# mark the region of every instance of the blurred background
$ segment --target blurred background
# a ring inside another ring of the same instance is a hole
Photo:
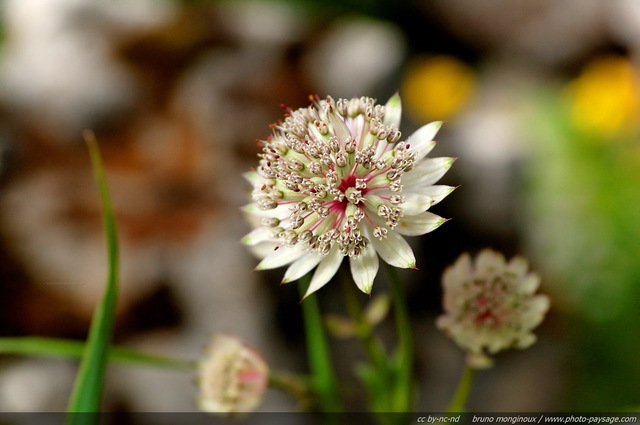
[[[256,164],[257,140],[269,136],[269,125],[282,117],[281,103],[294,108],[306,106],[309,93],[337,97],[370,96],[383,103],[398,90],[403,98],[403,135],[432,120],[446,120],[432,155],[459,158],[442,182],[460,187],[432,212],[453,219],[431,234],[413,240],[420,269],[404,272],[417,346],[418,411],[443,411],[455,389],[464,354],[435,330],[434,320],[440,312],[440,275],[461,253],[489,246],[510,256],[523,254],[542,277],[542,291],[552,296],[552,310],[537,332],[539,340],[531,349],[499,354],[495,368],[479,373],[468,409],[479,411],[640,411],[640,92],[640,2],[633,0],[450,0],[389,2],[380,0],[275,1],[81,0],[2,0],[0,10],[0,335],[84,338],[107,272],[98,196],[81,132],[94,129],[103,150],[121,238],[121,289],[115,341],[125,346],[196,359],[214,332],[234,333],[262,352],[272,367],[306,372],[298,290],[294,285],[278,286],[283,270],[253,273],[256,262],[238,242],[249,229],[238,213],[250,190],[240,175]],[[71,361],[0,357],[0,411],[64,411],[77,367]],[[110,368],[104,409],[118,412],[195,410],[195,375],[116,365]],[[336,339],[333,343],[341,352],[338,368],[355,411],[365,408],[349,366],[363,355],[355,343]],[[261,411],[295,411],[300,406],[286,395],[270,389]],[[325,311],[341,313],[340,285],[328,285],[318,295]],[[387,290],[381,274],[372,294]],[[379,330],[391,336],[394,327],[385,322]]]

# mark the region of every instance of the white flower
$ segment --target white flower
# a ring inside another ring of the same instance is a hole
[[[198,400],[198,405],[201,410],[213,413],[223,413],[250,412],[255,410],[262,400],[267,387],[269,370],[266,363],[260,354],[243,343],[236,338],[226,335],[216,335],[207,349],[207,356],[199,363],[199,382],[200,394]]]
[[[535,343],[536,337],[531,331],[540,324],[549,307],[549,300],[547,296],[534,294],[539,287],[540,279],[536,274],[528,273],[528,264],[522,257],[516,257],[507,263],[503,255],[489,249],[484,249],[478,255],[474,264],[467,253],[461,255],[443,274],[443,301],[445,313],[437,319],[437,326],[447,334],[468,353],[467,361],[470,366],[480,368],[492,366],[492,359],[486,356],[511,347],[526,348]]]
[[[384,106],[367,97],[348,99],[314,98],[310,107],[287,111],[284,122],[272,126],[274,134],[264,142],[258,169],[245,175],[253,185],[253,203],[244,208],[256,228],[243,239],[244,243],[254,246],[258,255],[264,257],[256,268],[260,270],[289,265],[282,283],[294,281],[317,267],[306,295],[313,293],[328,282],[337,271],[344,257],[348,256],[354,281],[363,292],[370,293],[378,268],[378,255],[393,267],[416,268],[412,249],[402,236],[422,235],[435,229],[447,220],[426,210],[450,194],[454,187],[435,184],[450,167],[454,159],[425,157],[436,144],[432,140],[442,123],[436,122],[423,126],[403,142],[398,128],[401,115],[400,97],[396,94]]]

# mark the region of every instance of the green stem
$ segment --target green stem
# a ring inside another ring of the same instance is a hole
[[[2,337],[0,341],[0,354],[30,355],[36,356],[80,359],[84,352],[86,344],[81,341],[36,337]],[[193,370],[196,366],[196,362],[192,361],[150,354],[122,347],[110,346],[107,359],[111,362],[179,370]]]
[[[393,401],[394,411],[399,412],[410,412],[412,407],[413,399],[413,340],[411,327],[405,294],[396,268],[388,265],[386,267],[389,280],[389,284],[395,315],[395,319],[398,335],[399,343],[397,355],[397,381]]]
[[[73,359],[82,359],[86,344],[81,341],[52,338],[34,337],[0,337],[0,355],[19,355]],[[152,354],[117,346],[110,346],[108,353],[109,362],[151,367],[180,371],[194,371],[197,367],[197,361],[188,360]],[[271,370],[269,374],[269,385],[286,392],[296,397],[306,406],[310,405],[312,397],[309,387],[308,380],[301,376],[281,371]]]
[[[474,376],[475,370],[471,367],[465,364],[465,367],[462,374],[455,393],[448,408],[448,413],[454,413],[464,411],[466,403],[472,387]]]
[[[356,335],[360,341],[370,362],[382,373],[388,374],[388,366],[386,354],[384,348],[377,339],[374,338],[372,326],[365,319],[362,307],[354,291],[354,286],[352,282],[343,281],[343,290],[348,312],[355,324]]]
[[[340,412],[343,410],[337,389],[337,381],[332,367],[328,345],[325,334],[316,295],[314,294],[308,296],[301,301],[306,334],[307,348],[311,372],[311,381],[313,389],[317,395],[321,410],[327,412]],[[299,284],[300,297],[304,297],[311,279],[309,274],[300,279]]]
[[[393,391],[394,381],[394,373],[385,349],[379,340],[374,337],[372,325],[366,320],[361,303],[356,292],[352,281],[343,279],[343,290],[348,312],[354,323],[356,334],[366,354],[370,364],[366,369],[359,371],[369,393],[369,401],[371,410],[375,413],[380,424],[388,424],[386,412],[393,411],[392,398],[389,393]]]
[[[282,371],[271,370],[269,373],[269,385],[273,388],[279,389],[292,395],[298,399],[302,404],[304,408],[308,408],[312,403],[312,395],[310,391],[308,380],[305,377]]]

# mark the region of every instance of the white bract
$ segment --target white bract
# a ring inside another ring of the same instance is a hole
[[[478,255],[474,264],[467,253],[461,255],[452,266],[445,271],[442,277],[444,314],[437,319],[437,326],[449,336],[468,353],[467,361],[470,366],[478,368],[490,367],[493,361],[488,355],[511,347],[526,348],[533,344],[537,338],[531,331],[541,323],[549,307],[549,298],[544,295],[534,295],[540,284],[540,279],[536,274],[528,272],[528,264],[522,257],[516,257],[507,262],[503,255],[489,249],[484,249]]]
[[[226,413],[249,412],[254,411],[262,400],[268,384],[269,369],[261,355],[234,337],[226,335],[216,335],[207,349],[207,356],[199,363],[199,382],[200,392],[198,400],[198,405],[201,410],[212,413]]]
[[[260,270],[289,265],[282,283],[296,280],[316,268],[306,295],[313,293],[328,282],[337,271],[344,257],[348,256],[354,281],[363,292],[370,293],[379,265],[378,256],[394,267],[415,268],[415,260],[412,250],[403,236],[423,235],[435,229],[447,220],[426,210],[448,195],[454,187],[435,184],[452,165],[454,158],[427,158],[435,144],[432,140],[442,123],[436,122],[423,126],[404,142],[398,129],[401,115],[401,99],[396,93],[384,106],[367,97],[349,99],[315,98],[309,107],[288,111],[283,122],[273,125],[273,135],[264,141],[258,168],[245,176],[253,184],[252,203],[243,208],[256,228],[243,239],[244,243],[255,247],[254,251],[263,258],[256,268]]]

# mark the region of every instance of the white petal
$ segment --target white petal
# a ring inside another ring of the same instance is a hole
[[[298,247],[293,247],[281,246],[280,248],[267,256],[256,266],[256,270],[264,270],[277,268],[293,262],[302,256],[306,252]]]
[[[506,266],[505,271],[513,274],[520,278],[524,277],[527,273],[528,269],[528,262],[522,257],[516,256],[509,261]],[[537,288],[533,288],[534,290]]]
[[[342,143],[346,143],[346,140],[350,139],[351,133],[345,122],[334,113],[330,111],[327,115],[335,133],[339,141],[342,141]]]
[[[447,220],[439,216],[428,211],[412,216],[406,216],[399,220],[398,226],[394,230],[403,235],[410,236],[416,236],[431,232],[447,221]]]
[[[402,178],[402,182],[409,190],[413,186],[419,186],[432,185],[438,181],[449,169],[455,160],[454,158],[444,157],[427,159],[417,163],[415,167],[410,171],[404,174]]]
[[[426,194],[418,193],[405,193],[404,196],[405,201],[402,205],[405,215],[415,215],[425,211],[434,203],[432,198]]]
[[[322,135],[316,126],[314,121],[312,121],[307,124],[308,133],[314,140],[323,141],[328,139],[327,135]]]
[[[249,245],[247,248],[256,258],[263,259],[272,254],[277,246],[279,246],[279,243],[268,241],[253,245]]]
[[[357,258],[350,257],[350,265],[352,276],[359,289],[365,293],[369,294],[371,291],[374,279],[377,273],[379,265],[378,256],[372,246],[370,246],[362,252]]]
[[[417,155],[416,160],[419,160],[425,157],[431,150],[435,146],[435,142],[431,142],[442,125],[442,121],[437,121],[426,125],[415,131],[406,141]]]
[[[277,218],[281,220],[288,218],[292,213],[290,204],[282,204],[278,205],[275,209],[267,210],[262,210],[254,203],[241,207],[241,212],[248,214],[258,217],[272,217]]]
[[[494,273],[497,269],[501,274],[506,266],[506,260],[503,254],[489,248],[485,248],[479,252],[475,260],[475,266],[476,274],[484,276]]]
[[[473,263],[470,255],[466,252],[458,257],[453,266],[447,269],[451,276],[451,280],[443,279],[445,285],[449,285],[453,286],[458,285],[462,285],[463,283],[472,279],[474,271],[473,267]]]
[[[382,259],[389,264],[395,267],[404,268],[415,268],[416,261],[413,252],[411,248],[404,238],[392,230],[382,241],[374,237],[370,237],[370,240],[373,246]]]
[[[320,262],[314,274],[308,289],[303,299],[319,289],[327,283],[334,276],[343,260],[343,256],[340,252],[338,246],[333,246],[330,251]]]
[[[320,261],[324,258],[321,254],[315,253],[311,253],[301,257],[301,258],[295,261],[287,270],[283,278],[282,283],[287,283],[298,279],[305,275],[315,267],[317,266]]]
[[[385,200],[381,197],[377,195],[374,193],[368,193],[368,194],[364,196],[364,202],[365,208],[366,208],[371,211],[375,214],[377,214],[377,212],[378,206],[385,203]],[[383,190],[388,191],[388,188]]]
[[[539,276],[534,273],[532,273],[521,279],[519,291],[525,294],[529,295],[534,293],[538,288],[540,284],[541,280]]]
[[[265,227],[258,227],[252,231],[242,238],[241,243],[248,245],[255,245],[261,242],[267,241],[273,239],[272,234],[272,229]]]
[[[266,182],[270,180],[265,177],[261,176],[260,174],[255,171],[248,171],[250,172],[243,173],[243,177],[250,183],[254,186],[260,186]]]
[[[383,124],[397,128],[399,128],[401,119],[402,109],[401,100],[399,94],[395,93],[388,101],[385,106],[385,114],[383,120]]]
[[[444,185],[427,185],[417,190],[414,186],[411,189],[429,196],[433,201],[432,206],[438,203],[456,189],[456,187]]]

